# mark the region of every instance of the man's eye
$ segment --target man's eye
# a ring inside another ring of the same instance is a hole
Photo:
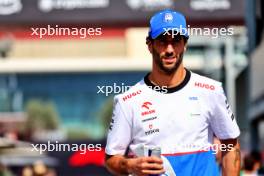
[[[174,42],[180,42],[181,40],[181,38],[180,37],[176,37],[175,39],[174,37]]]
[[[165,44],[167,42],[163,40],[159,40],[160,45],[161,44]]]

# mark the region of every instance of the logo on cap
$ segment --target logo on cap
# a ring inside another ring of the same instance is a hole
[[[171,22],[173,19],[173,15],[170,13],[165,13],[164,20],[164,22]]]

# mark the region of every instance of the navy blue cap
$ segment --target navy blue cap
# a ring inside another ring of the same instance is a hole
[[[171,31],[176,31],[175,34],[179,34],[185,36],[186,38],[190,38],[189,37],[186,25],[186,20],[184,16],[181,13],[167,9],[168,10],[164,10],[160,11],[153,15],[151,19],[150,20],[150,27],[149,36],[153,39],[157,38],[159,35],[163,34],[167,31],[173,30]]]

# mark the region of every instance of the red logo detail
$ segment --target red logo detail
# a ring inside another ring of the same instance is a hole
[[[142,117],[143,116],[155,113],[155,110],[154,109],[150,110],[150,106],[153,104],[150,102],[144,102],[141,107],[141,108],[146,109],[148,110],[141,113]]]
[[[153,127],[153,125],[151,124],[149,124],[149,129],[152,129]]]
[[[153,105],[152,104],[151,102],[144,102],[142,106],[140,107],[144,108],[149,109],[149,105]]]
[[[142,117],[143,116],[155,113],[155,110],[149,110],[151,111],[146,111],[141,113]]]
[[[141,94],[141,92],[143,91],[139,90],[138,91],[131,93],[123,97],[123,101],[127,101],[126,100],[131,98],[137,95]]]
[[[195,86],[198,87],[212,90],[215,90],[215,86],[214,85],[210,85],[205,83],[195,82]]]

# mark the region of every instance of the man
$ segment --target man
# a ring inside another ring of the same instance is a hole
[[[239,174],[240,162],[240,152],[237,138],[240,132],[235,119],[226,100],[221,84],[218,82],[194,73],[184,68],[182,61],[189,37],[186,28],[186,24],[185,17],[180,13],[169,10],[165,10],[157,13],[150,19],[150,31],[146,42],[149,50],[152,55],[152,71],[142,80],[125,93],[115,97],[113,115],[109,130],[106,148],[106,166],[110,172],[116,175],[127,175],[131,174],[140,176],[155,175],[161,174],[171,176],[214,176],[219,175],[213,148],[207,146],[213,145],[213,135],[219,138],[223,146],[222,153],[222,172],[224,176],[236,176]],[[137,151],[142,145],[152,147],[161,147],[161,158],[153,156],[139,156]],[[126,156],[134,156],[133,158]]]

